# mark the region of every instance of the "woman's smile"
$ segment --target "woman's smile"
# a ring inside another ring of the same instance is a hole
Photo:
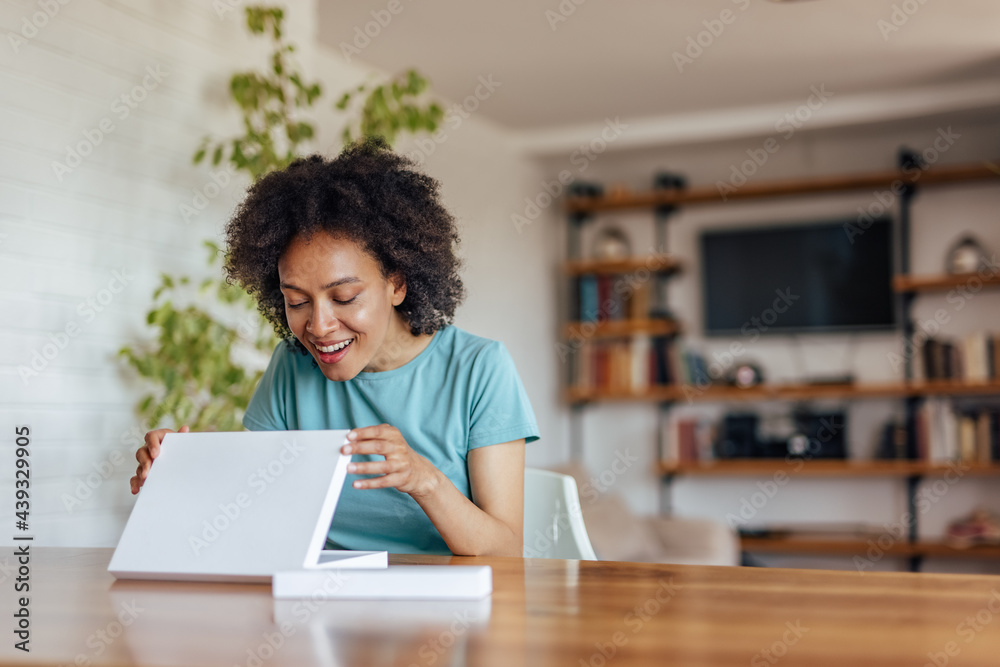
[[[339,362],[347,355],[352,343],[356,339],[350,338],[337,343],[314,344],[315,349],[318,351],[318,360],[325,364],[333,364]]]

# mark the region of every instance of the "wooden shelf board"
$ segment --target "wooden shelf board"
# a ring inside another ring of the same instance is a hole
[[[921,554],[919,555],[961,558],[988,558],[993,559],[1000,558],[1000,545],[977,545],[967,548],[957,548],[946,543],[937,541],[926,541],[917,543],[914,548]]]
[[[865,555],[870,546],[865,539],[857,537],[809,537],[783,536],[781,537],[740,537],[740,548],[745,551],[763,553],[831,555]],[[904,541],[898,541],[881,550],[885,555],[906,557],[912,554],[911,546]]]
[[[1000,168],[992,163],[986,162],[979,164],[939,167],[909,175],[896,171],[888,171],[807,179],[797,179],[745,185],[723,195],[716,186],[711,186],[659,192],[655,191],[604,197],[579,197],[567,199],[565,205],[567,212],[591,212],[648,208],[665,205],[685,205],[709,203],[721,203],[729,200],[752,199],[833,192],[890,188],[895,183],[917,183],[921,186],[1000,179]]]
[[[677,388],[673,386],[656,386],[639,393],[601,389],[584,389],[573,387],[566,390],[566,400],[571,403],[596,402],[641,401],[672,401],[677,400]]]
[[[572,322],[565,325],[564,338],[572,340],[582,340],[615,337],[627,337],[634,334],[643,333],[654,335],[668,335],[678,333],[681,329],[676,321],[668,319],[647,319],[645,320],[608,320],[596,323],[590,322]]]
[[[983,395],[1000,395],[1000,381],[974,382],[941,380],[915,383],[894,382],[823,385],[792,384],[782,385],[762,385],[743,389],[730,386],[711,386],[700,388],[694,385],[684,386],[673,385],[653,388],[640,392],[628,392],[571,388],[566,393],[569,402],[608,401],[672,401],[695,402],[832,399],[896,398],[911,396],[950,395],[972,396]]]
[[[740,539],[741,549],[752,552],[765,553],[830,555],[856,555],[864,557],[871,546],[868,542],[878,540],[877,536],[868,538],[850,537],[807,537],[785,536],[783,537],[757,538],[745,537]],[[941,541],[928,540],[911,543],[904,541],[896,541],[886,547],[876,545],[885,555],[898,557],[927,556],[992,559],[1000,558],[1000,545],[978,545],[964,549],[953,547]]]
[[[800,463],[796,460],[787,461],[783,458],[768,459],[737,459],[671,463],[661,462],[658,466],[660,474],[676,474],[698,476],[770,476],[781,470],[790,476],[817,477],[906,477],[916,475],[935,477],[950,471],[963,476],[1000,476],[1000,464],[966,463],[962,464],[932,463],[916,461],[864,460],[805,460]]]
[[[657,274],[669,274],[679,272],[683,263],[671,255],[652,255],[645,257],[636,257],[619,260],[581,260],[569,261],[564,264],[563,271],[568,275],[597,274],[602,275],[625,274],[638,272],[644,270]]]
[[[905,275],[895,276],[893,280],[893,289],[897,292],[905,293],[947,291],[958,288],[965,288],[972,292],[977,291],[983,287],[989,287],[1000,286],[1000,274],[995,274],[984,276],[975,273],[969,274],[947,275],[949,274],[916,276],[912,275]]]

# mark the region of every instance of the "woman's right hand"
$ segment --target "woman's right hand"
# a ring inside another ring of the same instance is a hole
[[[153,461],[159,455],[161,442],[166,434],[176,432],[171,429],[164,428],[147,432],[144,439],[145,443],[137,450],[136,458],[139,463],[136,470],[136,475],[130,479],[131,493],[136,495],[144,483]],[[185,425],[178,432],[182,433],[189,432],[189,427]]]

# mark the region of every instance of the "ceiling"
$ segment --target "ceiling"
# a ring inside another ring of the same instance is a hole
[[[847,101],[868,100],[867,109],[906,113],[917,98],[933,106],[1000,109],[1000,3],[996,0],[802,0],[794,3],[759,0],[627,0],[616,2],[593,0],[508,0],[501,2],[382,0],[349,3],[319,0],[318,39],[340,53],[344,45],[363,46],[350,58],[392,73],[414,66],[430,78],[435,92],[455,102],[475,93],[480,77],[492,76],[499,86],[476,112],[505,128],[535,135],[598,124],[616,116],[662,126],[664,121],[702,122],[706,118],[738,117],[750,110],[789,108],[807,101],[811,86],[826,87],[841,106]],[[354,39],[377,17],[386,25],[369,25],[370,43]],[[386,9],[390,4],[400,10],[393,16]]]

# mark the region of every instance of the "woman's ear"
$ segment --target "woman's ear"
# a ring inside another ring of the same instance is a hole
[[[402,274],[397,273],[390,277],[390,282],[393,286],[392,303],[393,306],[399,306],[405,299],[407,289],[405,280]]]

